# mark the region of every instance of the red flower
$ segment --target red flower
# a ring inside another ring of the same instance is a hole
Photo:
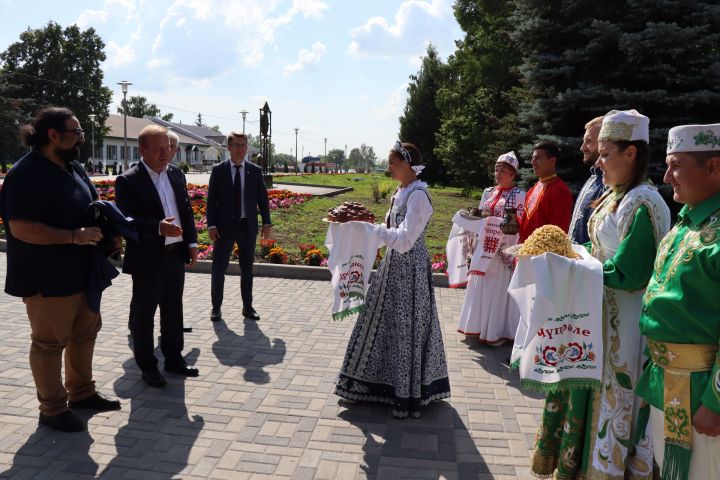
[[[569,349],[568,350],[568,355],[566,356],[570,361],[575,362],[582,358],[583,354],[583,349],[581,345],[575,342],[570,342],[568,345]]]
[[[557,365],[558,361],[556,356],[557,350],[555,347],[547,346],[543,349],[543,358],[544,362],[548,365],[553,366]]]

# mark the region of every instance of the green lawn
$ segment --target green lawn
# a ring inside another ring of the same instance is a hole
[[[352,187],[354,190],[332,197],[317,197],[304,204],[295,206],[287,210],[279,210],[272,213],[273,237],[277,243],[291,253],[296,253],[298,243],[313,243],[323,248],[328,225],[321,220],[329,209],[338,205],[345,201],[357,201],[362,203],[375,214],[379,222],[384,218],[397,182],[381,174],[344,174],[340,175],[312,174],[311,175],[275,177],[276,182]],[[431,254],[444,252],[451,225],[452,218],[458,209],[472,205],[476,206],[477,200],[463,196],[458,188],[430,188],[434,212],[428,227],[426,242]],[[377,182],[380,189],[385,188],[390,192],[379,203],[375,203],[372,193],[373,182]],[[282,188],[281,184],[274,188]]]

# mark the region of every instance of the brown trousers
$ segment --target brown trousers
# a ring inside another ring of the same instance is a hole
[[[99,313],[92,312],[87,305],[84,292],[75,295],[60,297],[44,297],[39,294],[23,298],[30,323],[32,344],[30,349],[29,360],[37,391],[41,413],[48,415],[56,415],[66,410],[68,398],[73,401],[86,399],[95,393],[95,384],[92,374],[92,361],[96,337],[101,327],[101,317]],[[65,385],[61,382],[62,352],[65,356]]]

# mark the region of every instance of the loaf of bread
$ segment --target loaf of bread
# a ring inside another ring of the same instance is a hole
[[[328,210],[327,217],[328,221],[343,223],[351,221],[361,221],[373,223],[375,222],[375,215],[367,209],[364,205],[358,202],[343,202],[343,204]]]

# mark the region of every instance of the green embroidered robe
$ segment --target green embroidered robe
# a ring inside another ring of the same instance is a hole
[[[659,248],[654,272],[645,295],[643,312],[640,321],[640,329],[643,335],[658,341],[682,344],[718,344],[720,340],[720,302],[717,297],[720,290],[720,192],[692,209],[685,206],[679,214],[678,222],[663,240]],[[720,413],[720,352],[712,370],[691,373],[690,382],[692,415],[702,405],[716,413]],[[639,380],[637,392],[653,406],[664,410],[664,392],[663,369],[651,362]]]
[[[601,393],[578,389],[554,392],[548,395],[532,464],[532,472],[536,477],[564,479],[588,478],[623,478],[626,470],[631,473],[630,478],[651,478],[651,448],[646,444],[643,449],[644,457],[628,458],[630,431],[635,410],[634,385],[640,369],[640,336],[635,319],[639,317],[642,291],[651,276],[656,244],[669,227],[669,211],[653,187],[643,186],[632,190],[622,202],[616,211],[612,213],[612,206],[619,193],[608,193],[593,215],[589,227],[593,255],[604,263],[604,310],[603,315],[605,346],[604,378]],[[634,333],[636,338],[630,340],[624,330]]]

